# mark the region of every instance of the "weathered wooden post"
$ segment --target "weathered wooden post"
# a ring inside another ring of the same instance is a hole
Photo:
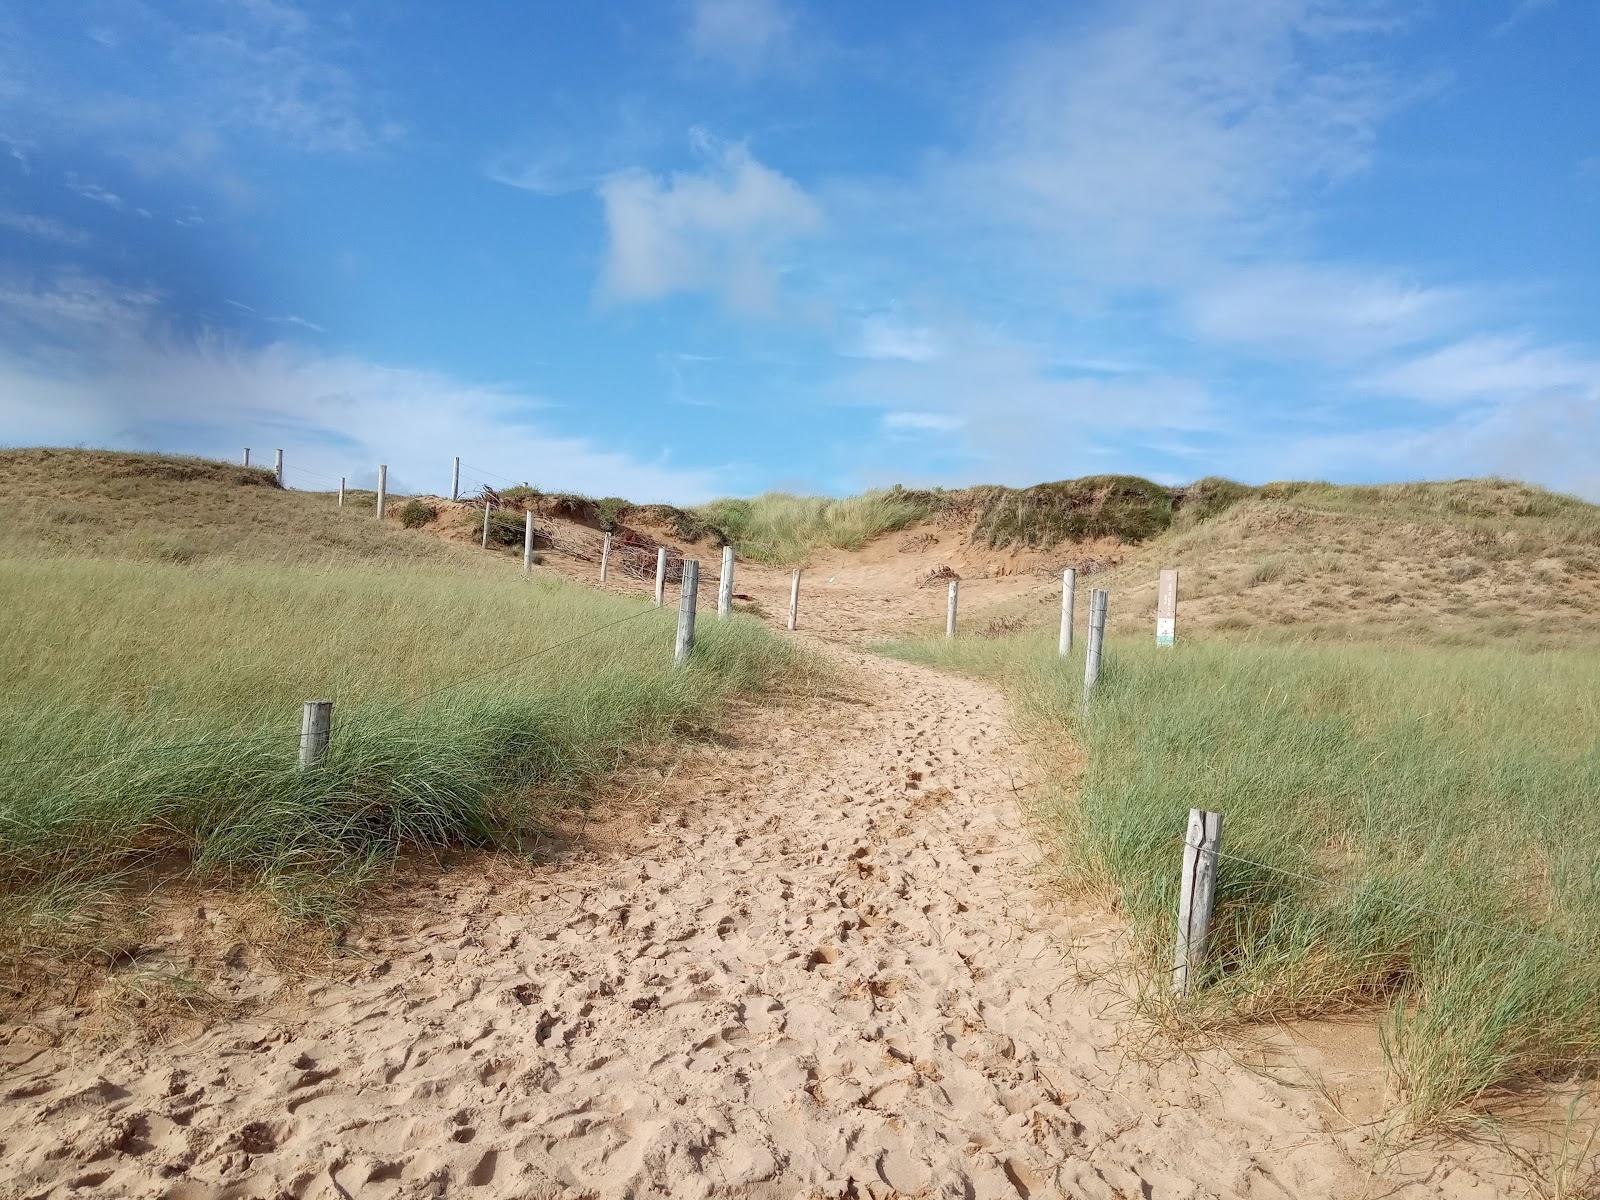
[[[604,534],[600,564],[599,580],[602,584],[607,581],[609,569],[609,559],[612,547],[613,535],[610,531]]]
[[[959,581],[951,579],[948,586],[946,632],[946,638],[954,638],[956,633],[959,586]]]
[[[721,572],[719,580],[717,611],[719,619],[727,619],[731,613],[734,569],[734,551],[732,545],[723,546]]]
[[[531,570],[533,563],[534,516],[532,509],[525,510],[523,567],[525,571]]]
[[[460,463],[460,456],[453,456],[451,498],[452,502],[458,501],[459,497]]]
[[[481,541],[482,548],[487,549],[489,541],[490,520],[491,508],[491,502],[486,498],[484,508],[484,516]]]
[[[331,733],[331,717],[333,702],[329,700],[308,700],[303,703],[302,724],[299,747],[299,769],[303,771],[313,768],[322,757],[328,746]]]
[[[1192,808],[1189,814],[1183,857],[1178,917],[1178,935],[1174,958],[1172,989],[1175,994],[1186,995],[1204,960],[1210,919],[1212,914],[1222,831],[1222,814]]]
[[[667,557],[668,553],[666,547],[658,547],[656,569],[654,585],[654,604],[659,607],[663,605],[666,574]]]
[[[797,627],[798,602],[800,589],[801,573],[800,569],[795,569],[792,576],[790,600],[787,617],[787,630],[794,631]]]
[[[387,465],[379,464],[375,510],[377,519],[381,521],[385,517],[387,493]]]
[[[1087,706],[1098,679],[1102,660],[1104,633],[1108,604],[1108,593],[1102,589],[1092,589],[1090,595],[1090,605],[1088,637],[1083,695],[1083,704]]]
[[[251,452],[249,447],[244,447],[243,452],[242,464],[245,468],[250,466],[250,454]]]
[[[274,467],[276,481],[280,487],[284,484],[284,453],[282,449],[275,450],[275,469]]]
[[[682,565],[683,572],[674,659],[675,665],[681,668],[688,663],[694,645],[699,566],[698,560],[685,559]]]
[[[1156,624],[1156,642],[1158,646],[1173,646],[1175,641],[1179,573],[1177,569],[1161,569],[1158,576],[1158,598]]]
[[[338,506],[341,510],[344,506],[345,501],[346,481],[345,477],[340,477],[338,495]]]
[[[1058,644],[1058,655],[1064,657],[1070,653],[1073,642],[1073,631],[1076,577],[1077,571],[1073,568],[1065,568],[1062,573],[1062,595],[1060,629]]]

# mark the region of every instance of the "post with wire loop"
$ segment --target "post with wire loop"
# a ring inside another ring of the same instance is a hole
[[[599,580],[602,584],[607,582],[609,571],[609,560],[612,546],[613,536],[612,532],[605,532],[603,540],[600,564]]]
[[[453,456],[451,495],[452,502],[459,501],[460,469],[460,465],[461,461],[459,456]]]
[[[666,579],[667,551],[666,547],[658,547],[655,578],[654,583],[654,603],[658,608],[664,604],[664,592]]]
[[[250,467],[250,448],[246,446],[243,450],[242,466],[246,467]]]
[[[378,476],[375,509],[377,519],[381,521],[385,516],[387,492],[387,466],[380,464],[378,471]]]
[[[686,667],[694,646],[699,567],[698,560],[686,559],[683,563],[683,570],[674,658],[675,667]]]
[[[532,509],[525,509],[523,567],[524,571],[531,570],[533,563],[534,517]]]
[[[1090,594],[1089,625],[1082,704],[1087,708],[1099,677],[1102,661],[1104,635],[1108,604],[1108,593],[1102,589],[1093,589]]]
[[[489,541],[491,502],[487,498],[484,505],[484,515],[481,540],[482,548],[487,549]]]
[[[727,619],[731,613],[734,571],[734,551],[731,545],[723,546],[721,572],[719,583],[717,613],[719,619]]]
[[[801,574],[800,569],[795,569],[792,574],[790,599],[787,617],[787,629],[792,632],[797,629],[798,603],[800,590]]]
[[[946,624],[946,630],[945,637],[953,639],[956,635],[959,588],[959,581],[952,579],[948,585]]]
[[[284,480],[284,451],[280,448],[275,451],[275,466],[274,471],[277,484],[282,488]]]
[[[1187,995],[1203,963],[1213,906],[1222,832],[1222,814],[1192,808],[1189,814],[1183,854],[1177,937],[1172,975],[1172,992],[1180,996]]]
[[[303,704],[299,751],[299,769],[303,771],[309,770],[316,766],[326,752],[331,737],[331,716],[333,708],[333,700],[307,700]]]
[[[1073,631],[1076,578],[1077,571],[1073,568],[1065,568],[1062,573],[1062,596],[1060,630],[1058,642],[1058,656],[1065,657],[1070,653],[1073,642]]]

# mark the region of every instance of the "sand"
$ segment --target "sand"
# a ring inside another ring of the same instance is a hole
[[[368,934],[323,977],[178,1041],[88,1040],[61,1014],[0,1032],[0,1195],[98,1197],[1071,1197],[1500,1196],[1482,1161],[1419,1149],[1374,1171],[1371,1130],[1344,1128],[1313,1088],[1241,1065],[1238,1052],[1128,1054],[1137,1031],[1111,985],[1080,978],[1116,956],[1120,922],[1053,895],[1025,811],[1031,768],[1005,700],[989,686],[878,658],[840,644],[848,633],[824,627],[809,634],[850,681],[844,694],[744,712],[717,743],[696,749],[659,788],[653,807],[560,863],[434,876],[399,929]],[[871,612],[851,603],[847,623],[872,625]]]

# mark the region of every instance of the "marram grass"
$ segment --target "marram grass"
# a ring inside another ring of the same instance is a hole
[[[684,671],[671,666],[676,611],[535,577],[459,564],[328,568],[218,561],[193,565],[19,557],[0,570],[0,676],[0,888],[44,913],[57,898],[94,892],[99,882],[175,854],[207,871],[255,879],[293,895],[296,883],[361,874],[407,847],[516,846],[539,834],[554,806],[583,800],[594,781],[640,747],[713,720],[726,697],[770,685],[779,674],[805,668],[792,648],[749,619],[701,620],[694,660]],[[301,702],[334,699],[333,739],[323,764],[308,774],[296,769]],[[499,671],[484,671],[605,624],[618,626]]]
[[[902,529],[929,516],[935,508],[928,494],[894,489],[882,489],[844,498],[768,493],[749,499],[715,500],[696,511],[724,531],[743,557],[768,564],[792,565],[804,562],[810,553],[827,548],[855,550],[877,537]]]
[[[1062,785],[1043,807],[1073,880],[1116,896],[1140,938],[1149,1003],[1165,1007],[1185,817],[1191,807],[1221,811],[1225,821],[1211,953],[1201,987],[1170,1015],[1200,1023],[1322,1015],[1381,1006],[1386,1047],[1414,1120],[1425,1125],[1525,1083],[1600,1067],[1600,725],[1600,654],[1422,648],[1278,646],[1188,642],[1164,651],[1141,639],[1109,642],[1100,687],[1086,715],[1081,710],[1082,656],[1058,661],[1052,635],[1022,635],[999,639],[932,639],[889,647],[897,656],[1006,679],[1039,736],[1078,739],[1088,754],[1075,794]]]

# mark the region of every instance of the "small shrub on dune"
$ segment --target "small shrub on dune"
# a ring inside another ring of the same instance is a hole
[[[402,527],[409,529],[423,528],[437,518],[438,510],[435,506],[416,499],[412,499],[400,508],[399,516]]]

